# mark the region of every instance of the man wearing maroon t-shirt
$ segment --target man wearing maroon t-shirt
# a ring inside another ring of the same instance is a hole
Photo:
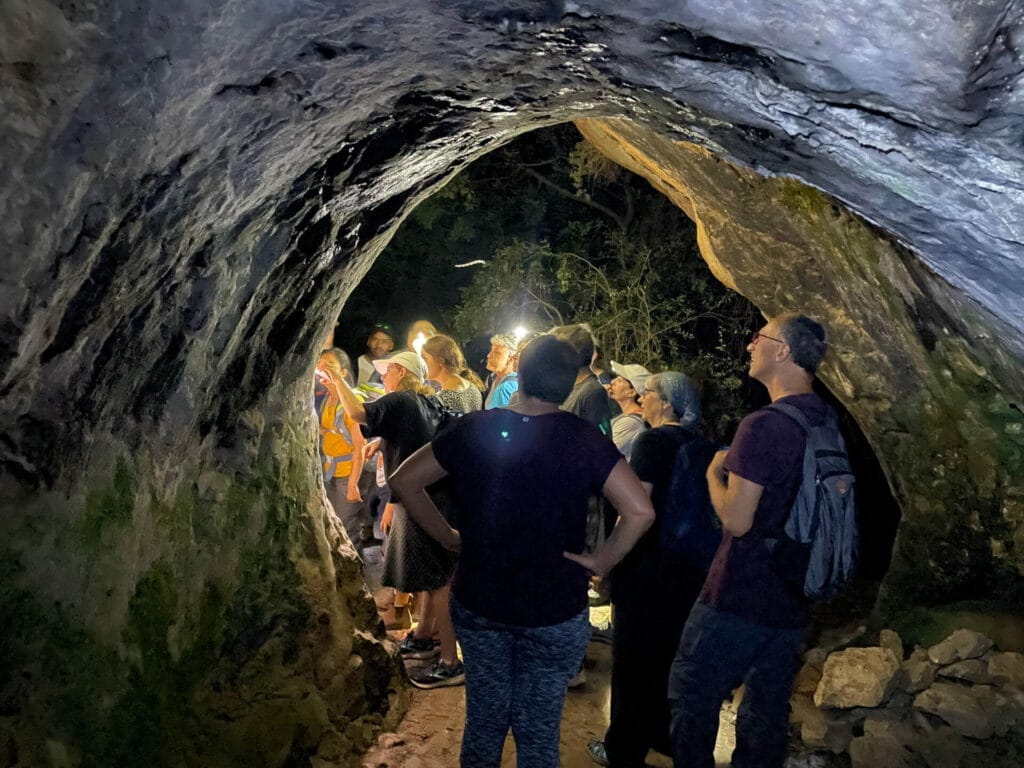
[[[672,711],[671,733],[675,768],[712,768],[721,703],[742,683],[746,687],[736,722],[736,744],[731,763],[734,768],[771,768],[784,765],[788,728],[789,701],[802,638],[808,622],[809,604],[802,594],[778,573],[764,539],[779,537],[801,483],[805,433],[796,421],[777,411],[762,409],[744,418],[729,450],[717,452],[707,471],[710,496],[724,534],[702,590],[683,631],[669,681],[669,700]],[[828,406],[812,391],[813,377],[826,351],[825,330],[814,319],[791,313],[774,318],[755,334],[747,348],[751,356],[749,375],[765,385],[773,402],[786,402],[800,409],[814,426],[824,419]]]

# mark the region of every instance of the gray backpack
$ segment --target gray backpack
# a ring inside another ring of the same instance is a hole
[[[784,526],[782,538],[765,539],[780,572],[802,590],[806,597],[817,600],[829,599],[837,594],[853,577],[858,551],[858,534],[854,493],[855,480],[834,410],[829,408],[821,425],[812,426],[800,409],[785,403],[777,403],[767,407],[796,421],[807,434],[803,463],[803,479],[793,506]]]

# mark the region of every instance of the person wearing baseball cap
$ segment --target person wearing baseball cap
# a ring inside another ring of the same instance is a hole
[[[633,444],[639,434],[647,429],[640,404],[640,398],[644,390],[647,379],[651,374],[646,367],[638,364],[627,364],[610,361],[614,377],[607,387],[609,397],[621,407],[622,414],[612,419],[611,426],[612,440],[626,459],[630,460]]]
[[[381,438],[384,476],[390,485],[390,477],[407,457],[435,437],[443,409],[431,387],[424,381],[427,372],[425,363],[415,351],[403,350],[373,363],[381,374],[386,394],[374,402],[360,403],[351,389],[341,383],[340,392],[342,401],[367,438]],[[443,547],[407,516],[400,496],[393,496],[380,522],[387,542],[381,582],[399,593],[435,592],[446,588],[454,573],[456,556]],[[432,666],[432,678],[428,686],[415,683],[420,687],[461,685],[465,679],[464,669],[458,658],[449,617],[427,609],[433,602],[425,605],[420,625],[399,643],[402,658],[430,659],[440,654],[440,664]],[[433,502],[448,515],[453,501],[450,489],[436,488],[431,490]],[[436,629],[443,637],[450,637],[450,648],[432,640]]]
[[[384,380],[386,375],[397,376],[396,383],[406,375],[411,374],[422,380],[426,377],[426,366],[419,354],[410,350],[403,350],[384,358],[373,361],[374,367],[381,376],[382,380],[385,384],[386,391],[394,391],[399,387],[389,387]],[[402,370],[392,370],[398,367]]]

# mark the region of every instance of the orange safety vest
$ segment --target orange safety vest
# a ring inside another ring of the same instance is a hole
[[[323,468],[325,481],[335,477],[348,477],[352,471],[354,449],[351,429],[358,429],[357,425],[333,398],[328,398],[323,404],[320,417],[321,434],[320,439],[320,452],[323,459]]]

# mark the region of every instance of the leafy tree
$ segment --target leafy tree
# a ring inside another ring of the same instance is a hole
[[[607,359],[642,363],[652,370],[681,369],[703,382],[706,420],[712,434],[729,435],[731,424],[747,410],[745,342],[759,318],[752,305],[714,280],[698,253],[694,225],[682,212],[644,181],[609,160],[581,138],[570,124],[529,133],[478,161],[414,211],[347,306],[343,320],[364,298],[389,308],[393,320],[405,322],[421,314],[452,330],[460,340],[522,324],[537,331],[558,324],[587,321],[595,331]],[[458,270],[455,265],[483,260],[483,265]]]

